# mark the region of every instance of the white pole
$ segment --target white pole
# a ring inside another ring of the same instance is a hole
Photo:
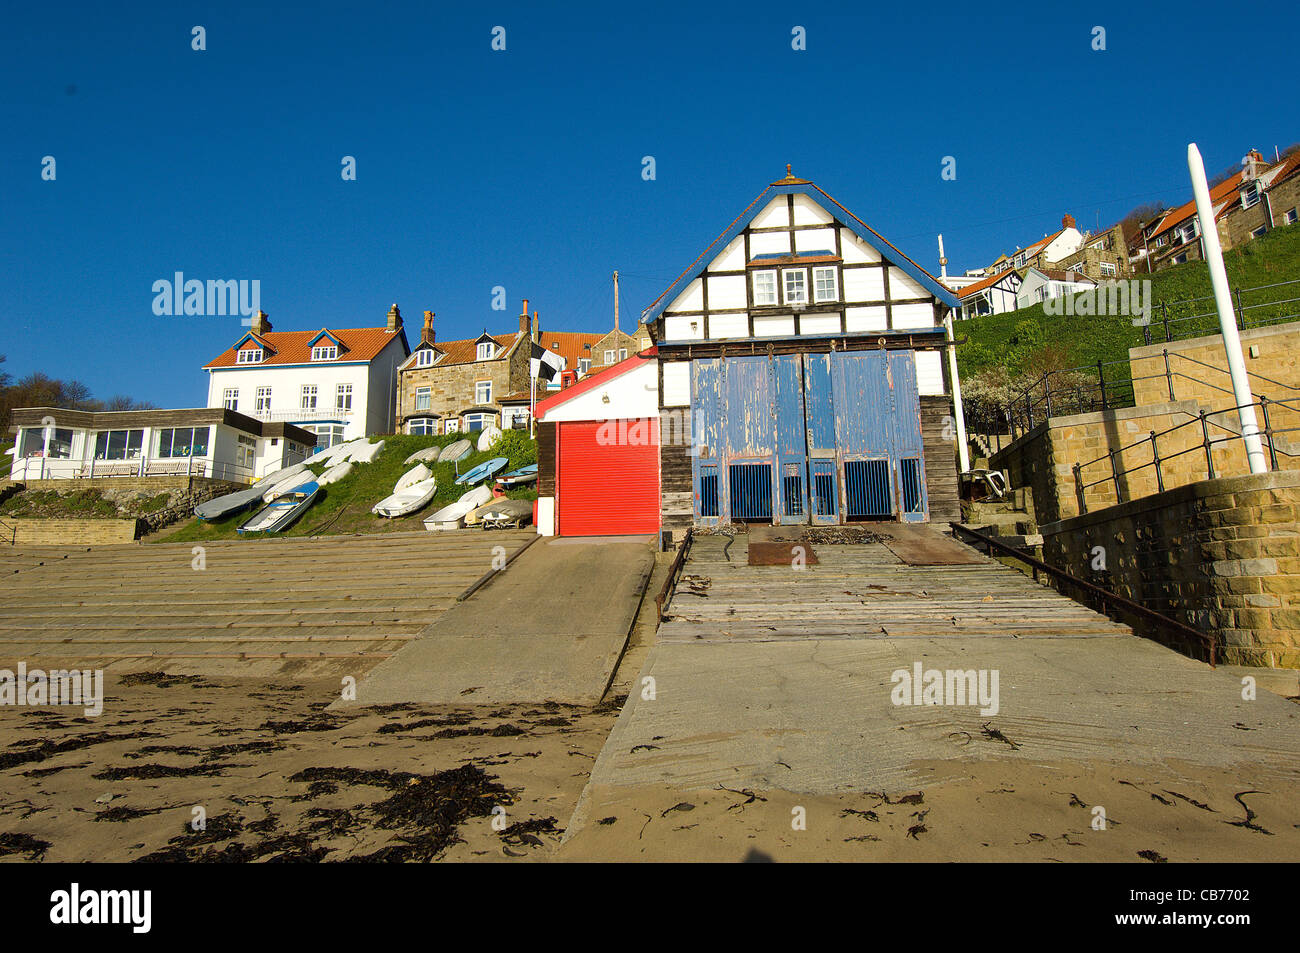
[[[943,239],[941,234],[938,234],[938,241],[939,259],[941,275],[941,279],[946,279],[947,275],[946,271],[947,261],[944,251]]]
[[[1195,143],[1189,143],[1187,153],[1188,163],[1202,236],[1204,252],[1209,269],[1235,399],[1238,409],[1241,432],[1252,474],[1268,472],[1269,468],[1260,437],[1255,410],[1234,313],[1202,157]]]
[[[947,347],[949,367],[952,387],[960,472],[965,473],[970,470],[968,448],[964,416],[964,409],[958,372],[951,312],[943,318],[948,343]]]

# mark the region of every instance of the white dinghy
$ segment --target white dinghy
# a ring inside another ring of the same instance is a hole
[[[325,486],[339,481],[351,473],[353,469],[353,463],[346,461],[335,464],[327,468],[320,476],[316,482],[321,486]]]
[[[349,458],[352,462],[361,463],[371,463],[382,450],[385,445],[385,441],[380,440],[375,443],[354,447],[350,453]]]
[[[458,529],[463,525],[465,516],[474,509],[493,498],[491,490],[485,486],[480,486],[462,495],[460,499],[436,512],[424,520],[425,530],[436,531]]]
[[[409,486],[427,480],[432,474],[429,468],[423,464],[419,464],[401,476],[394,485],[393,492],[397,493]]]
[[[438,458],[439,462],[456,462],[469,455],[472,450],[472,444],[467,440],[463,439],[459,439],[441,450]]]
[[[436,477],[429,477],[422,481],[414,483],[400,489],[374,506],[372,512],[380,516],[391,518],[402,516],[416,512],[428,504],[436,494],[437,482]]]
[[[315,481],[315,475],[305,470],[280,481],[264,492],[262,496],[263,502],[270,503],[287,494],[302,484]]]
[[[481,452],[486,452],[498,442],[502,436],[502,431],[494,425],[490,425],[483,430],[478,438],[477,449]]]

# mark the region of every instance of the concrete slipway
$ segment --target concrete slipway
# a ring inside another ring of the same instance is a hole
[[[398,653],[376,667],[357,685],[357,705],[413,702],[432,704],[490,704],[551,701],[595,705],[606,691],[625,646],[654,565],[654,544],[649,537],[609,537],[605,538],[544,538],[532,544],[489,584],[441,615]],[[496,537],[483,536],[483,546],[488,547]]]
[[[1153,643],[984,556],[971,566],[905,566],[884,544],[814,546],[820,564],[802,569],[747,566],[743,536],[724,555],[727,539],[704,536],[696,541],[669,611],[634,690],[596,764],[567,833],[576,834],[612,787],[665,786],[681,791],[726,787],[818,794],[901,789],[963,778],[971,761],[1003,757],[1031,762],[1186,763],[1220,767],[1252,762],[1281,777],[1300,778],[1300,705],[1260,688],[1254,701],[1242,700],[1241,671],[1218,671]],[[998,671],[998,711],[984,714],[975,706],[902,706],[892,702],[893,672],[922,668]]]

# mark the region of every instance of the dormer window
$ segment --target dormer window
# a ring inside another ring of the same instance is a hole
[[[338,356],[338,349],[336,345],[320,345],[312,347],[312,361],[318,361],[335,360]]]
[[[250,348],[237,351],[237,363],[242,364],[253,364],[260,363],[263,359],[263,350],[259,348]]]
[[[1248,187],[1242,190],[1242,206],[1244,210],[1250,208],[1259,203],[1259,185],[1257,181],[1252,181]]]
[[[477,360],[488,360],[493,358],[496,350],[496,346],[493,342],[478,342],[477,349]]]
[[[436,353],[431,349],[425,349],[417,352],[416,367],[426,367],[431,366],[435,363]]]

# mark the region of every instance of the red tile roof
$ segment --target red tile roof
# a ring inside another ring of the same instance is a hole
[[[435,341],[431,346],[446,355],[435,364],[439,367],[477,362],[477,344],[484,338],[481,333],[477,338],[446,341]],[[487,335],[498,345],[498,351],[491,360],[502,360],[520,333],[497,335]]]
[[[247,334],[241,341],[251,336],[264,345],[264,360],[256,364],[237,364],[236,349],[233,345],[203,368],[222,368],[239,366],[245,368],[312,363],[310,342],[320,334],[322,329],[306,331],[270,331],[260,335]],[[391,332],[382,328],[328,330],[343,346],[337,359],[339,362],[372,361],[392,340],[402,338],[401,332]]]
[[[1171,211],[1166,213],[1149,237],[1153,238],[1180,225],[1196,213],[1195,198]],[[1244,170],[1237,173],[1218,185],[1210,189],[1210,198],[1212,207],[1225,199],[1240,188]]]
[[[595,364],[591,349],[609,333],[565,332],[548,331],[543,328],[537,341],[541,346],[558,354],[566,360],[566,369],[577,370],[581,359],[592,359]]]
[[[972,284],[953,291],[959,298],[963,299],[995,284],[1000,280],[1012,274],[1016,274],[1015,269],[1008,268],[980,280]]]

